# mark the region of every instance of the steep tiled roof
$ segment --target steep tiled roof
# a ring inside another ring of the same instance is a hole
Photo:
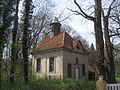
[[[79,40],[74,40],[73,43],[73,48],[76,48],[79,42]]]
[[[52,49],[57,48],[63,48],[61,47],[71,49],[76,48],[79,42],[79,40],[75,40],[69,35],[65,32],[63,32],[59,33],[59,34],[55,36],[50,38],[50,37],[45,38],[34,50],[35,51],[40,51]]]

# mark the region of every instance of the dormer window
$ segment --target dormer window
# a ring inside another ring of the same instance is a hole
[[[78,45],[77,47],[78,51],[80,47]]]

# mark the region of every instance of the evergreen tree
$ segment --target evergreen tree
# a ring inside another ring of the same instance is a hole
[[[92,43],[90,47],[91,50],[95,50],[93,43]]]

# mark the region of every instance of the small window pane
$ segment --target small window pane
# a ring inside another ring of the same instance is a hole
[[[50,72],[54,71],[54,57],[51,57],[49,63],[49,70]]]

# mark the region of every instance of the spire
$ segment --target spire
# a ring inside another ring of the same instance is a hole
[[[59,22],[57,17],[54,17],[50,25],[51,25],[53,34],[55,36],[59,34],[60,32],[60,26],[61,26],[60,22]]]

